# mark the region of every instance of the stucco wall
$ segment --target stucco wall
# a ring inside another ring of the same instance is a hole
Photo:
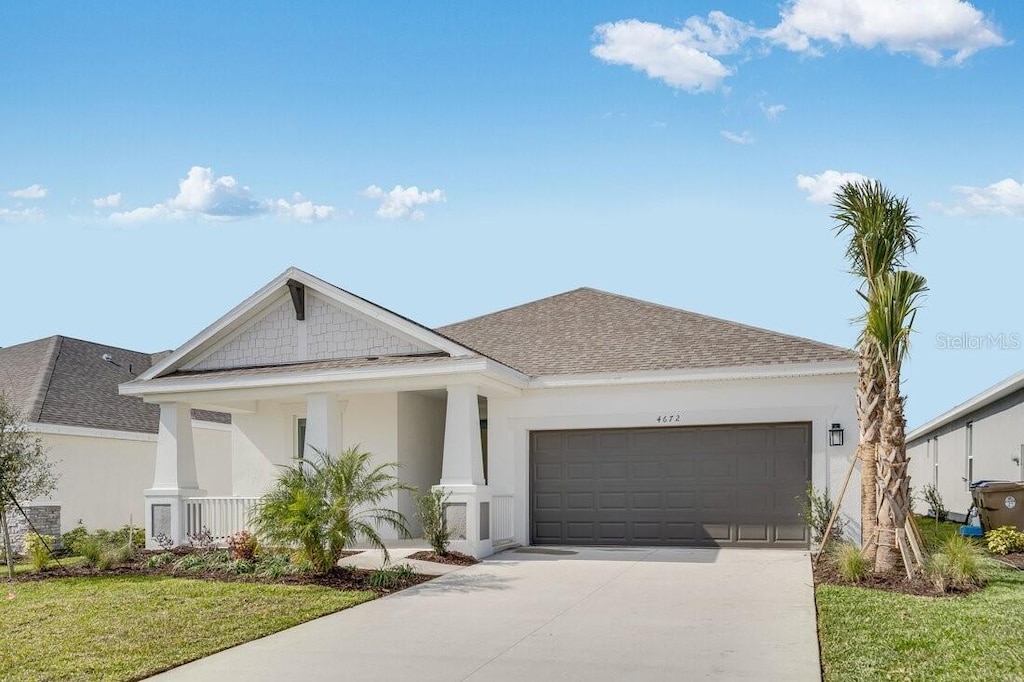
[[[403,392],[398,394],[398,446],[399,476],[403,483],[415,487],[419,494],[427,493],[433,485],[437,485],[440,480],[443,450],[446,403],[444,397],[434,397],[418,393]],[[406,515],[413,537],[419,537],[422,533],[422,527],[417,517],[416,493],[405,492],[399,495],[399,511]]]
[[[515,494],[516,542],[529,543],[528,521],[529,435],[530,430],[591,428],[658,427],[658,415],[680,415],[679,425],[806,421],[812,423],[812,485],[836,495],[856,446],[857,429],[854,404],[855,377],[851,375],[785,379],[761,379],[629,387],[538,389],[514,398],[489,397],[488,402],[489,484],[493,494]],[[848,492],[843,501],[842,513],[848,523],[848,537],[860,539],[858,480],[856,470]],[[846,438],[844,447],[828,447],[827,430],[832,422],[842,423]]]
[[[81,521],[90,529],[104,528],[115,529],[131,522],[141,526],[144,519],[143,491],[153,486],[156,445],[155,437],[142,434],[128,434],[124,437],[108,437],[44,433],[41,437],[47,450],[47,455],[59,477],[57,490],[47,501],[39,500],[32,503],[60,504],[62,533],[72,529]],[[230,458],[230,431],[227,425],[193,422],[199,483],[212,495],[229,495],[231,487]]]
[[[918,490],[925,484],[936,483],[945,505],[955,515],[964,515],[971,504],[971,496],[967,488],[967,423],[972,421],[973,439],[973,480],[997,479],[1004,480],[1024,480],[1024,468],[1019,460],[1024,439],[1024,390],[1007,397],[911,442],[907,452],[911,458],[910,471],[914,488]],[[917,511],[925,512],[927,506],[918,502]]]
[[[271,486],[279,471],[279,465],[293,464],[297,449],[296,432],[296,420],[306,416],[306,402],[258,401],[255,414],[233,415],[232,450],[233,494],[240,496],[260,496]],[[339,401],[338,408],[341,412],[343,448],[359,446],[361,450],[372,452],[374,464],[398,461],[398,393],[389,393],[353,395]],[[386,537],[391,537],[393,532],[382,530]]]

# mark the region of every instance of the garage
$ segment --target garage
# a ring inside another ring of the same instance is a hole
[[[804,494],[811,473],[811,425],[807,423],[781,423],[593,430],[532,431],[530,435],[530,531],[533,544],[610,545],[731,546],[807,548],[809,539],[806,524],[800,519],[798,498]]]

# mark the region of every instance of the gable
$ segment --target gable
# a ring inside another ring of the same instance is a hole
[[[298,320],[290,297],[286,292],[270,303],[266,311],[243,325],[234,333],[184,368],[196,371],[239,368],[325,360],[379,356],[409,355],[434,353],[438,350],[366,316],[328,301],[323,297],[307,289],[305,307],[305,320]]]

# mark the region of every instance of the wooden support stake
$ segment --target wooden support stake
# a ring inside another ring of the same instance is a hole
[[[854,469],[860,458],[855,454],[851,459],[850,464],[846,472],[838,497],[834,503],[834,508],[822,538],[821,545],[818,552],[814,557],[813,564],[816,566],[827,545],[832,530],[841,508],[842,502]]]

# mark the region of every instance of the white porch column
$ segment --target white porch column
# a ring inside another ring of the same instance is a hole
[[[447,387],[447,404],[440,486],[435,486],[449,494],[446,510],[446,519],[453,531],[452,549],[480,558],[493,553],[490,531],[490,492],[484,477],[477,387],[473,385],[452,385]]]
[[[191,419],[191,405],[184,403],[161,403],[153,486],[145,491],[146,511],[147,547],[154,548],[160,547],[154,539],[158,536],[167,536],[176,546],[185,543],[188,530],[186,511],[186,498],[202,496],[206,493],[198,488]],[[201,519],[196,522],[201,525]]]
[[[303,457],[315,460],[317,456],[315,450],[320,450],[334,456],[338,455],[342,446],[342,405],[334,395],[326,393],[315,393],[307,395],[307,404],[305,442]]]

